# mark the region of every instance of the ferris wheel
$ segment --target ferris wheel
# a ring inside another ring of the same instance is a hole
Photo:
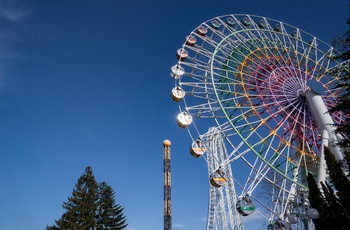
[[[172,99],[179,103],[179,113],[176,124],[187,130],[192,140],[190,151],[193,156],[204,158],[208,165],[210,188],[210,193],[222,194],[221,199],[232,202],[220,189],[227,187],[236,198],[235,210],[243,217],[257,212],[268,221],[270,229],[313,229],[312,219],[317,217],[317,211],[308,204],[306,175],[312,173],[318,182],[326,180],[327,176],[323,154],[323,147],[327,145],[338,160],[343,159],[343,150],[336,145],[343,137],[339,134],[335,134],[333,124],[344,121],[344,115],[339,112],[329,113],[328,110],[334,106],[341,91],[334,86],[340,82],[339,77],[342,66],[334,60],[336,53],[334,49],[314,36],[286,23],[263,17],[250,15],[226,15],[211,19],[201,24],[186,37],[182,46],[176,51],[177,63],[171,67],[170,73],[175,82],[171,95]],[[211,216],[216,216],[209,209],[207,229],[221,229],[225,224],[213,223]],[[219,148],[219,142],[213,142],[213,134],[219,134],[224,141],[225,148]],[[215,205],[215,199],[209,199],[209,206]]]

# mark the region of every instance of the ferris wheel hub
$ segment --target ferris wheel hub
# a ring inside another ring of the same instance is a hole
[[[308,84],[309,88],[315,92],[316,93],[320,95],[322,95],[324,93],[325,89],[322,84],[318,81],[314,79],[310,79],[308,82]]]

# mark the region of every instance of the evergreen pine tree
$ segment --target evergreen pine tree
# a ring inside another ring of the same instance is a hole
[[[56,225],[45,228],[48,230],[62,229],[87,229],[95,229],[96,225],[95,216],[97,208],[96,202],[98,198],[97,193],[98,185],[95,179],[90,166],[85,169],[85,173],[79,178],[77,183],[73,189],[72,196],[68,197],[68,201],[63,203],[62,207],[65,209],[65,213],[63,214],[61,218],[55,221]]]
[[[340,68],[334,68],[333,75],[337,77],[341,80],[341,84],[336,85],[336,88],[339,88],[342,92],[338,99],[336,104],[330,111],[330,113],[339,112],[345,114],[345,119],[341,123],[335,124],[337,133],[342,133],[345,137],[340,144],[348,149],[350,146],[350,30],[349,30],[341,37],[336,38],[333,43],[334,47],[341,53],[335,57],[338,61],[342,63]],[[348,19],[346,24],[350,25],[350,19]]]
[[[317,219],[313,220],[314,223],[317,230],[328,230],[333,228],[332,224],[335,219],[333,217],[333,221],[329,221],[332,219],[332,215],[330,215],[329,210],[330,208],[324,197],[318,188],[315,180],[312,174],[310,172],[307,177],[307,179],[309,190],[309,199],[311,206],[312,207],[318,210],[320,217]]]
[[[99,186],[99,195],[98,210],[97,214],[98,218],[97,222],[98,224],[98,230],[121,230],[125,229],[127,225],[126,220],[123,214],[123,208],[119,204],[115,204],[115,194],[113,190],[106,182],[102,182]]]
[[[59,227],[58,227],[54,225],[55,226],[46,226],[45,230],[60,230]]]
[[[329,182],[321,182],[322,190],[319,190],[311,175],[308,176],[309,195],[309,199],[312,207],[316,208],[320,214],[320,218],[314,221],[317,230],[330,229],[347,229],[350,225],[350,190],[349,192],[350,181],[344,173],[344,165],[342,162],[338,162],[328,148],[325,148],[325,158],[330,179]],[[346,166],[348,169],[350,156],[349,152],[345,151]]]
[[[105,182],[98,184],[95,179],[90,166],[88,166],[85,170],[84,174],[79,178],[77,183],[74,188],[71,197],[68,197],[68,201],[63,203],[62,207],[66,210],[60,219],[56,220],[54,225],[50,226],[46,226],[45,230],[114,230],[123,230],[127,226],[125,217],[123,214],[123,208],[119,205],[115,203],[115,194],[112,188]]]
[[[348,227],[350,223],[345,214],[344,209],[338,198],[335,193],[335,192],[330,184],[321,182],[322,188],[323,194],[324,192],[325,199],[329,208],[327,211],[327,215],[325,215],[329,218],[325,221],[330,221],[332,228],[330,229],[340,229],[344,230],[348,229]]]
[[[325,148],[325,159],[327,163],[327,166],[330,178],[330,181],[335,188],[337,192],[337,197],[340,203],[341,203],[344,210],[344,214],[349,217],[347,218],[350,220],[350,188],[350,182],[347,176],[345,175],[344,170],[346,166],[345,164],[342,164],[342,162],[338,162],[328,148]]]
[[[72,196],[68,198],[68,202],[64,202],[62,206],[66,211],[60,219],[56,221],[56,225],[61,229],[83,229],[85,230],[96,229],[97,226],[96,219],[97,203],[98,197],[97,193],[98,189],[98,185],[93,174],[90,165],[85,169],[85,173],[79,178],[77,183],[74,189],[73,188]]]

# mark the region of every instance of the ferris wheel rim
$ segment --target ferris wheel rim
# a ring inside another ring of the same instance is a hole
[[[279,23],[283,23],[283,25],[285,25],[289,27],[294,28],[298,30],[303,33],[312,37],[316,37],[314,35],[300,28],[288,23],[283,22],[279,20],[272,18],[254,14],[249,14],[241,13],[239,14],[226,14],[214,17],[211,18],[205,21],[204,21],[196,27],[195,28],[191,33],[197,29],[203,24],[204,24],[208,23],[214,19],[230,17],[230,16],[237,17],[248,17],[259,18]],[[318,37],[317,36],[317,40],[322,43],[331,48],[334,48],[329,45],[329,44]]]
[[[290,39],[295,39],[302,44],[315,50],[320,53],[325,57],[328,55],[326,54],[334,49],[324,42],[310,34],[298,28],[282,22],[272,19],[255,15],[239,14],[233,15],[232,13],[227,15],[221,16],[210,19],[200,24],[196,29],[197,30],[200,28],[206,30],[210,28],[209,22],[215,20],[223,20],[224,17],[237,17],[235,16],[247,17],[251,20],[254,20],[251,18],[261,18],[266,21],[267,25],[271,25],[265,20],[269,20],[276,23],[280,26],[281,30],[279,31],[272,31],[271,28],[267,29],[257,28],[256,25],[251,28],[246,28],[239,24],[239,29],[234,31],[223,38],[216,44],[215,49],[211,54],[210,63],[210,72],[213,90],[216,97],[218,103],[225,117],[228,118],[228,114],[226,112],[224,107],[219,98],[213,76],[213,65],[218,49],[225,40],[235,34],[253,32],[271,33],[278,34],[284,37],[288,37]],[[292,182],[295,183],[294,179],[288,177],[278,170],[256,151],[248,141],[240,133],[232,123],[229,118],[227,119],[236,132],[249,148],[251,148],[255,154],[257,156],[263,161],[275,170],[277,170],[280,174],[284,176]],[[293,37],[290,34],[282,32],[285,30],[285,26],[290,27],[297,30],[297,38]],[[312,44],[305,41],[300,37],[300,33],[305,34],[313,38],[312,42],[315,43],[314,46]],[[318,42],[324,43],[330,49],[324,52],[316,46],[316,38]],[[187,105],[186,101],[184,98],[185,107],[184,111],[188,111],[193,108],[191,105]],[[211,102],[208,99],[207,105],[209,110],[213,111]],[[220,126],[220,122],[218,122],[216,118],[214,113],[212,112],[213,116],[216,121],[217,125]],[[181,68],[180,64],[184,61],[180,59],[178,66]],[[300,187],[305,187],[302,183],[297,183]],[[185,50],[186,46],[185,47],[186,41],[182,47],[182,50]],[[183,83],[179,77],[180,87]],[[191,32],[191,35],[195,33],[195,30]],[[205,89],[208,84],[204,84]],[[215,34],[214,29],[211,33]],[[335,59],[332,61],[336,63]],[[237,18],[234,19],[238,22]],[[206,74],[210,74],[207,71]],[[274,43],[273,39],[271,42]],[[209,40],[212,38],[208,38]],[[207,89],[204,90],[207,91]]]

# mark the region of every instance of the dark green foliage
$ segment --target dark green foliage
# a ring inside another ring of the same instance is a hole
[[[318,188],[313,176],[310,172],[307,178],[309,190],[309,198],[311,206],[319,211],[320,215],[321,216],[317,219],[313,220],[314,223],[317,230],[329,229],[333,229],[331,228],[332,226],[331,225],[333,221],[329,221],[332,217],[328,215],[330,214],[328,211],[330,208],[328,204],[322,194]]]
[[[337,74],[342,82],[335,87],[340,89],[342,93],[338,96],[338,100],[335,106],[328,111],[331,113],[343,113],[344,117],[344,120],[340,123],[333,124],[336,126],[336,131],[337,133],[341,133],[343,135],[344,139],[340,141],[340,145],[346,148],[350,148],[350,72],[350,63],[343,63],[344,68],[340,69],[339,69]]]
[[[115,204],[115,194],[112,188],[105,182],[98,184],[95,179],[90,166],[86,168],[85,173],[79,178],[72,193],[72,196],[68,197],[68,201],[63,203],[62,207],[66,210],[60,219],[56,220],[54,226],[47,226],[45,230],[119,230],[123,230],[127,226],[125,218],[123,214],[123,208],[119,205]]]
[[[350,223],[350,189],[349,191],[350,182],[344,173],[344,162],[338,162],[328,148],[325,148],[325,157],[330,178],[330,182],[321,183],[322,190],[319,190],[311,174],[308,175],[309,199],[312,207],[316,208],[320,214],[320,218],[314,221],[317,230],[330,229],[349,229]],[[346,160],[349,159],[349,152],[345,152]],[[349,165],[349,161],[346,161],[347,168]]]
[[[348,30],[342,37],[338,37],[334,40],[333,45],[334,46],[339,50],[340,54],[337,58],[340,60],[349,60],[350,58],[350,30]],[[350,18],[349,18],[346,23],[348,25],[350,25]]]
[[[46,228],[44,229],[49,230],[59,230],[59,227],[55,226],[46,226]]]
[[[321,183],[322,187],[322,190],[324,194],[325,200],[327,201],[328,207],[324,216],[326,217],[326,221],[330,223],[331,223],[332,229],[348,229],[348,224],[350,224],[349,220],[346,219],[344,213],[344,209],[339,201],[338,197],[335,194],[335,192],[331,186],[327,183]]]
[[[91,167],[87,167],[84,174],[79,178],[75,188],[73,191],[72,196],[68,198],[68,202],[63,202],[63,208],[67,211],[63,216],[57,223],[60,228],[67,229],[93,229],[96,227],[96,223],[95,218],[97,205],[96,203],[98,198],[97,193],[98,186],[93,174]]]
[[[344,159],[342,163],[342,167],[348,172],[350,172],[349,170],[350,168],[349,169],[350,161],[350,152],[349,150],[345,150],[344,153]]]
[[[338,162],[328,148],[325,148],[325,159],[327,163],[327,167],[329,172],[330,180],[333,186],[336,188],[339,201],[343,205],[346,210],[350,211],[350,182],[346,175],[344,173],[344,163],[340,162]]]
[[[111,187],[104,182],[100,183],[98,208],[97,213],[97,222],[98,226],[97,229],[100,230],[109,229],[114,230],[123,229],[127,226],[125,217],[123,215],[123,208],[119,205],[117,205],[116,206],[114,196],[115,198],[115,194]]]
[[[334,47],[339,51],[339,55],[335,58],[342,63],[342,68],[335,68],[334,76],[338,76],[342,83],[337,85],[336,88],[340,89],[342,93],[341,94],[336,104],[330,111],[330,113],[339,112],[343,113],[345,116],[345,120],[339,124],[335,124],[336,126],[336,130],[338,133],[342,133],[345,137],[343,141],[342,140],[340,144],[348,149],[350,146],[350,29],[341,37],[335,39],[333,43]],[[347,24],[350,25],[350,19],[348,19]]]

